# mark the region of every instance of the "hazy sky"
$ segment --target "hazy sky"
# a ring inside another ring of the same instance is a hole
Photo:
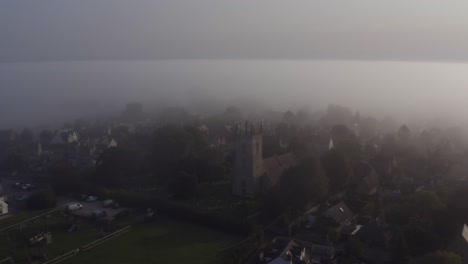
[[[459,61],[468,59],[468,0],[357,0],[349,1],[327,0],[134,0],[2,0],[0,4],[0,61],[117,59],[332,59],[435,60],[454,60]]]
[[[306,104],[324,107],[329,103],[339,103],[378,114],[392,114],[400,116],[418,115],[428,117],[445,115],[464,120],[468,113],[465,100],[468,96],[468,64],[437,63],[446,61],[468,62],[468,0],[262,0],[1,0],[0,5],[0,129],[15,124],[29,124],[55,120],[69,120],[81,115],[119,110],[128,101],[146,101],[186,102],[194,96],[230,100],[234,98],[252,98],[262,100],[282,110]]]

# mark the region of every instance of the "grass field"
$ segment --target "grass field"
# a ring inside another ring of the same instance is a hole
[[[131,264],[132,263],[196,263],[214,263],[215,259],[215,255],[217,251],[227,246],[240,241],[242,237],[229,233],[222,232],[185,222],[163,217],[150,224],[142,224],[132,227],[131,231],[123,235],[102,244],[88,251],[71,258],[63,263],[70,264],[95,263]]]
[[[131,263],[214,263],[216,252],[243,239],[243,237],[230,233],[215,230],[188,222],[173,219],[168,217],[160,216],[155,222],[145,224],[138,222],[132,225],[131,231],[108,241],[88,251],[79,254],[63,262],[68,264],[89,263],[114,263],[118,264]],[[53,234],[53,243],[47,246],[47,250],[50,258],[56,257],[63,253],[80,247],[95,240],[99,237],[99,231],[92,225],[88,223],[82,223],[76,232],[68,233],[64,228],[66,224],[61,216],[55,212],[47,221],[47,228],[41,220],[36,221],[26,229],[39,231],[45,228]],[[18,245],[16,263],[27,263],[25,256],[26,251],[23,246]],[[26,215],[19,215],[0,223],[0,228],[25,219]],[[6,233],[0,234],[0,255],[6,254]],[[119,226],[124,226],[129,223],[119,223]],[[11,231],[19,234],[16,228]]]

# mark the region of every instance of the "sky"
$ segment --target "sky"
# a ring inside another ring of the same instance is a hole
[[[121,110],[128,101],[189,103],[191,99],[211,98],[229,103],[237,98],[259,99],[281,111],[308,104],[323,107],[330,103],[337,103],[383,115],[408,116],[412,115],[453,117],[462,121],[467,114],[462,98],[468,98],[468,35],[468,0],[356,0],[350,1],[326,0],[133,0],[2,0],[0,6],[0,129],[20,124],[30,125],[43,122],[73,119],[80,116]]]
[[[330,59],[463,61],[468,59],[468,20],[466,16],[468,2],[463,0],[355,0],[351,1],[333,0],[241,0],[232,1],[214,0],[78,0],[2,0],[0,4],[0,61],[75,60],[194,59]]]

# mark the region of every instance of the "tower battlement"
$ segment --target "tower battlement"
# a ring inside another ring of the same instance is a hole
[[[262,124],[255,124],[247,121],[243,123],[237,123],[234,128],[235,171],[232,180],[232,188],[233,194],[243,197],[255,197],[258,192],[258,188],[259,178],[264,174],[262,148],[263,148],[263,142],[262,138],[263,126]]]
[[[245,136],[248,136],[259,135],[263,133],[263,123],[255,123],[247,121],[243,122],[237,122],[234,127],[234,136],[237,138]]]

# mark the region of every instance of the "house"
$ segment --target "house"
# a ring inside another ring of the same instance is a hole
[[[358,184],[357,189],[358,194],[366,196],[371,196],[377,193],[379,189],[379,178],[377,173],[373,167],[369,163],[365,162],[361,162],[357,167],[355,171],[360,180]]]
[[[330,219],[336,223],[339,227],[343,227],[349,225],[352,221],[354,217],[353,213],[344,202],[340,202],[326,210],[322,215],[323,216]]]
[[[5,195],[3,186],[0,183],[0,216],[7,214],[8,212],[7,196]]]
[[[335,250],[333,246],[316,244],[300,240],[283,238],[275,238],[274,241],[272,250],[265,253],[261,253],[260,258],[260,263],[273,264],[304,264],[308,263],[321,264],[328,264],[335,263]]]
[[[78,136],[76,132],[70,129],[64,129],[57,132],[52,139],[50,143],[52,145],[66,145],[79,142],[78,141]]]
[[[392,227],[379,218],[376,218],[365,224],[354,234],[358,236],[362,242],[369,246],[374,247],[385,247],[387,243],[391,238],[394,230],[393,231]]]
[[[465,223],[460,230],[460,231],[459,235],[455,238],[452,244],[448,249],[458,254],[462,257],[462,263],[464,264],[468,264],[468,227]]]
[[[270,188],[276,185],[279,181],[283,172],[288,169],[297,165],[297,160],[294,154],[290,152],[279,156],[275,155],[275,156],[269,158],[263,159],[264,176],[267,181],[266,185],[263,187]]]

